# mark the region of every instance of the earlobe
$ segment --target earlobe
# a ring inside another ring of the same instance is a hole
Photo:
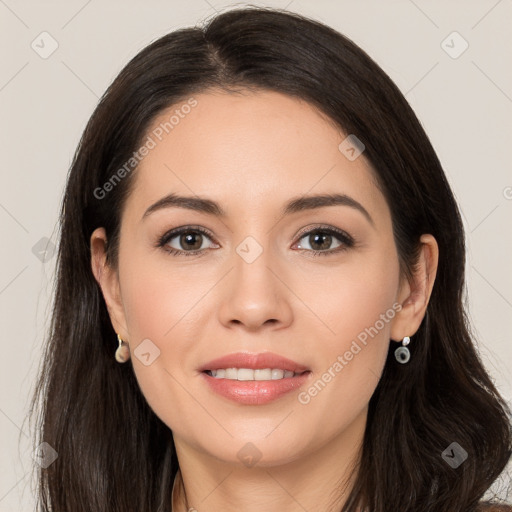
[[[128,339],[124,312],[121,299],[118,275],[116,271],[107,263],[106,250],[107,239],[105,229],[101,227],[96,229],[92,234],[90,239],[91,261],[92,272],[101,289],[113,328],[120,335],[122,339]]]
[[[399,302],[402,307],[400,311],[395,317],[392,326],[390,335],[392,340],[397,341],[402,341],[404,337],[411,336],[416,333],[425,315],[432,291],[437,272],[438,262],[438,246],[434,237],[429,234],[425,234],[420,237],[421,248],[417,264],[414,269],[414,274],[411,280],[402,287],[400,291]]]

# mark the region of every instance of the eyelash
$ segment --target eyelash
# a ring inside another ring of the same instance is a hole
[[[307,252],[312,253],[312,257],[321,256],[326,256],[345,251],[351,248],[355,245],[355,240],[345,232],[336,228],[324,226],[319,226],[299,234],[299,241],[305,237],[312,234],[317,233],[332,235],[342,243],[338,248],[330,250],[323,251],[304,249]],[[170,255],[175,256],[195,256],[207,250],[203,249],[193,251],[183,251],[176,249],[166,247],[170,240],[186,233],[199,233],[211,239],[212,235],[206,230],[198,226],[185,226],[167,232],[158,239],[156,246],[162,249]]]

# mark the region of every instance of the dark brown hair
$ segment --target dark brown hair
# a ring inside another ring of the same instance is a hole
[[[355,512],[358,506],[372,512],[472,512],[506,465],[512,451],[510,411],[496,389],[476,352],[466,316],[464,291],[465,239],[459,210],[440,163],[425,132],[403,95],[381,68],[351,40],[319,22],[285,11],[251,6],[218,14],[203,26],[177,30],[151,43],[130,61],[104,94],[86,127],[70,169],[61,212],[61,228],[52,323],[30,412],[37,414],[36,445],[44,441],[55,449],[59,457],[45,469],[38,468],[38,505],[41,512],[162,512],[170,510],[170,493],[178,465],[171,430],[152,412],[139,388],[130,365],[119,365],[113,357],[117,342],[100,289],[91,272],[89,239],[94,228],[104,226],[108,237],[108,262],[115,268],[121,213],[135,170],[111,187],[106,198],[97,193],[138,149],[152,121],[165,108],[212,88],[228,91],[272,90],[305,100],[331,119],[344,133],[356,135],[365,145],[365,156],[371,164],[391,210],[394,237],[403,274],[410,276],[418,254],[420,235],[430,232],[437,240],[440,254],[437,275],[425,318],[414,338],[413,356],[406,366],[394,361],[392,342],[382,376],[370,401],[363,448],[354,486],[342,512]],[[468,459],[454,470],[440,454],[454,441],[467,451]]]

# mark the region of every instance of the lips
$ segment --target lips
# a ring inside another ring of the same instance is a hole
[[[203,381],[215,394],[242,405],[261,405],[269,403],[291,393],[296,392],[310,381],[312,376],[312,371],[305,365],[271,352],[258,353],[260,354],[240,353],[234,353],[210,361],[198,368]],[[247,369],[240,372],[245,375],[250,370],[264,370],[275,369],[294,374],[290,375],[285,374],[282,378],[274,380],[236,380],[228,378],[216,378],[211,372],[221,369],[234,369]]]
[[[299,392],[301,388],[307,385],[311,380],[312,376],[312,372],[306,371],[296,376],[277,380],[245,381],[233,380],[222,378],[219,379],[211,376],[205,371],[199,374],[202,380],[214,394],[241,405],[265,405],[291,394]]]
[[[268,352],[258,354],[242,353],[234,353],[210,361],[201,366],[198,371],[202,372],[230,368],[265,369],[269,368],[274,369],[279,369],[296,373],[302,373],[310,370],[309,368],[299,363],[274,353]]]

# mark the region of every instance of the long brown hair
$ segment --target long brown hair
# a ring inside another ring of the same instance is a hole
[[[30,412],[37,417],[35,446],[46,441],[59,455],[47,468],[38,467],[38,507],[42,512],[162,512],[171,510],[170,493],[178,465],[171,430],[152,412],[140,390],[130,365],[118,365],[113,356],[117,342],[99,286],[92,275],[89,242],[92,230],[103,225],[108,237],[108,262],[116,267],[120,217],[136,167],[109,189],[107,198],[98,192],[138,149],[152,120],[167,107],[210,88],[272,90],[305,100],[327,115],[343,132],[356,135],[365,145],[365,155],[377,172],[378,182],[389,204],[402,274],[410,276],[416,260],[421,233],[430,233],[436,238],[440,253],[437,275],[425,318],[415,336],[414,355],[407,365],[396,364],[391,344],[385,368],[370,403],[361,458],[354,485],[343,512],[355,512],[359,506],[373,512],[473,512],[484,494],[506,466],[512,447],[510,411],[487,373],[475,349],[464,307],[465,239],[459,210],[441,165],[428,138],[407,101],[383,70],[351,40],[319,22],[282,10],[251,7],[227,11],[208,21],[204,26],[173,31],[146,47],[128,63],[104,94],[85,128],[69,173],[60,216],[60,240],[52,321]],[[468,453],[468,459],[454,470],[440,454],[454,441]]]

